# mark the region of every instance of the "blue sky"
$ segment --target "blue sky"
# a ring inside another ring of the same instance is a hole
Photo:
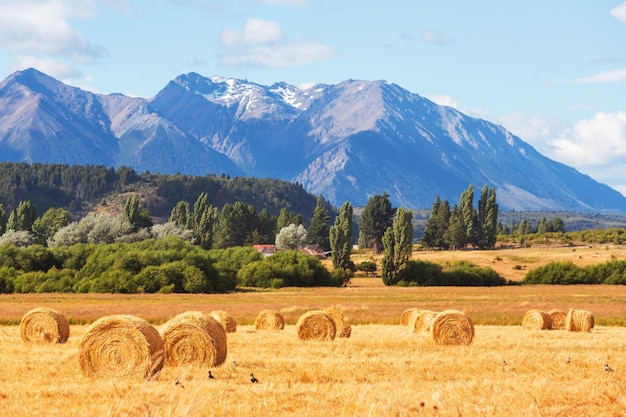
[[[69,84],[98,93],[120,92],[131,96],[151,97],[178,75],[189,72],[245,79],[267,85],[282,81],[303,87],[316,83],[335,84],[347,79],[386,80],[437,102],[502,125],[547,156],[571,166],[626,194],[626,2],[601,0],[537,0],[515,1],[489,0],[462,1],[439,0],[0,0],[0,79],[19,69],[34,67]]]

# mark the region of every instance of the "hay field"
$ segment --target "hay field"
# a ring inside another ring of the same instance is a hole
[[[280,331],[255,331],[252,325],[240,326],[236,333],[228,333],[228,357],[224,365],[211,369],[215,379],[208,379],[206,369],[164,367],[161,373],[151,381],[138,378],[95,380],[83,376],[78,367],[78,343],[87,326],[74,324],[67,344],[33,345],[20,343],[18,326],[0,326],[0,406],[4,415],[17,417],[46,416],[153,416],[314,416],[318,417],[371,416],[620,416],[626,415],[626,327],[596,327],[592,333],[576,333],[561,331],[528,331],[519,326],[476,326],[474,342],[468,346],[437,346],[426,335],[412,333],[402,325],[354,325],[351,337],[324,342],[299,340],[293,324]],[[248,378],[252,372],[260,382],[253,385]],[[615,372],[609,373],[603,369],[607,362]]]

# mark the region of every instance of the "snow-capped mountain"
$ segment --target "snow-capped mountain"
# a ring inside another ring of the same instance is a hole
[[[348,80],[336,85],[317,85],[304,90],[285,83],[264,86],[249,81],[188,73],[171,80],[153,99],[133,98],[118,94],[95,94],[71,87],[33,69],[13,73],[0,84],[0,160],[11,161],[129,166],[139,171],[201,175],[209,173],[277,178],[299,182],[310,192],[323,195],[337,206],[348,200],[355,206],[364,205],[371,195],[387,192],[395,205],[410,208],[429,208],[437,195],[454,203],[470,183],[479,189],[485,184],[496,188],[501,209],[530,210],[557,210],[626,212],[626,198],[616,191],[569,167],[542,156],[531,146],[498,125],[465,115],[453,108],[439,105],[389,82]]]

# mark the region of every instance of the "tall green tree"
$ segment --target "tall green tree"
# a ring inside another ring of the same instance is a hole
[[[399,208],[394,218],[392,227],[388,228],[383,237],[384,256],[381,265],[383,282],[387,285],[393,285],[398,282],[401,271],[411,257],[412,251],[413,225],[412,227],[412,212],[403,208]]]
[[[481,195],[478,203],[477,218],[476,222],[478,231],[477,246],[481,249],[494,249],[497,240],[498,220],[498,215],[499,207],[496,201],[496,193],[495,188],[489,188],[488,186],[484,186],[481,191]]]
[[[452,249],[462,249],[466,244],[466,232],[467,230],[463,221],[463,217],[457,204],[454,204],[451,213],[448,227],[444,234],[444,239],[447,246]]]
[[[141,206],[141,203],[135,195],[131,195],[127,200],[125,204],[123,215],[129,221],[133,227],[133,231],[138,231],[138,230],[151,227],[153,225],[152,218],[149,212]]]
[[[329,241],[331,252],[333,267],[335,269],[351,269],[352,264],[350,258],[352,247],[352,233],[353,207],[347,200],[342,206],[337,217],[336,217],[333,225],[329,230]]]
[[[465,229],[465,241],[461,247],[465,247],[469,243],[475,243],[478,236],[478,229],[476,223],[476,211],[473,206],[474,194],[474,189],[471,183],[468,188],[462,192],[459,203],[459,208],[462,222]]]
[[[35,206],[28,200],[19,202],[18,207],[13,210],[9,216],[6,228],[7,230],[22,231],[32,231],[33,224],[37,218],[37,212]]]
[[[0,237],[6,231],[7,219],[6,212],[4,208],[3,204],[0,203]]]
[[[322,196],[318,196],[316,203],[316,206],[313,213],[308,231],[308,236],[309,242],[320,245],[324,250],[328,250],[330,246],[329,240],[330,218],[328,211],[325,206],[326,204]]]
[[[379,254],[383,252],[382,238],[387,228],[391,227],[393,223],[393,219],[396,209],[392,207],[387,193],[380,195],[375,195],[370,198],[366,206],[362,212],[359,222],[359,227],[366,239],[371,244],[374,254]]]
[[[70,223],[69,212],[63,208],[50,208],[39,218],[34,221],[32,228],[35,242],[43,245],[47,245],[47,240],[56,234],[56,232]]]
[[[430,215],[425,228],[421,242],[426,248],[436,248],[445,249],[449,248],[444,238],[445,231],[448,229],[451,214],[449,202],[444,199],[443,203],[438,195],[433,205]]]
[[[225,204],[219,214],[215,235],[214,247],[219,248],[226,248],[234,246],[242,246],[257,243],[253,237],[257,234],[253,232],[258,230],[258,216],[253,206],[245,204],[241,202],[237,202],[232,205]]]
[[[276,233],[278,233],[283,227],[287,227],[291,224],[299,225],[303,223],[303,218],[301,214],[294,213],[286,208],[282,208],[276,221]]]
[[[193,229],[193,219],[189,203],[186,201],[180,201],[172,208],[168,222],[174,223],[174,224],[183,229]]]

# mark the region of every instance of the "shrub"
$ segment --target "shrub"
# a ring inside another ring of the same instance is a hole
[[[563,285],[576,284],[595,284],[599,282],[593,276],[589,275],[584,269],[575,265],[569,261],[563,261],[559,262],[551,262],[541,267],[529,271],[523,279],[523,284],[559,284]]]

